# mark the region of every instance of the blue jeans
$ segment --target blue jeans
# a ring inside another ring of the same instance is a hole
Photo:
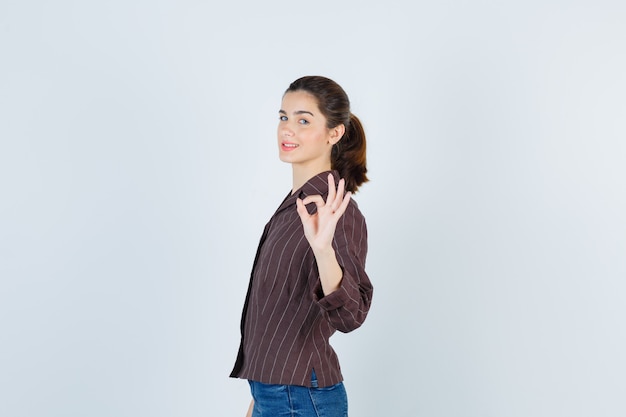
[[[329,387],[319,388],[314,370],[312,371],[312,388],[302,386],[266,384],[255,381],[249,381],[251,391],[254,401],[254,407],[251,417],[348,417],[348,411],[347,397],[343,382]]]

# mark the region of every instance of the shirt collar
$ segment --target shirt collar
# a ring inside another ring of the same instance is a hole
[[[336,186],[340,178],[338,171],[333,170],[322,172],[309,179],[306,183],[292,194],[291,191],[289,193],[281,204],[277,211],[278,212],[291,206],[295,207],[295,202],[297,198],[304,198],[311,195],[319,195],[326,197],[328,193],[328,174],[332,173]]]

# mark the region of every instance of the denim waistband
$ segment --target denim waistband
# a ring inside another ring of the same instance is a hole
[[[311,371],[311,387],[293,385],[265,384],[260,382],[248,380],[254,402],[252,417],[298,416],[303,417],[347,417],[348,405],[346,392],[342,382],[329,387],[319,388],[316,372]]]

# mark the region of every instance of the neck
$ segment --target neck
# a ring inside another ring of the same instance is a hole
[[[329,161],[328,163],[309,166],[303,166],[295,164],[292,164],[292,195],[297,190],[301,188],[309,179],[322,172],[331,170],[331,165]]]

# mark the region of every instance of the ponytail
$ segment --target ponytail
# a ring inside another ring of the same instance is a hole
[[[334,145],[331,152],[331,167],[339,172],[341,178],[345,178],[346,191],[356,192],[361,184],[368,181],[366,163],[366,139],[364,130],[360,121],[356,115],[350,113],[350,119],[345,132],[341,140]]]

